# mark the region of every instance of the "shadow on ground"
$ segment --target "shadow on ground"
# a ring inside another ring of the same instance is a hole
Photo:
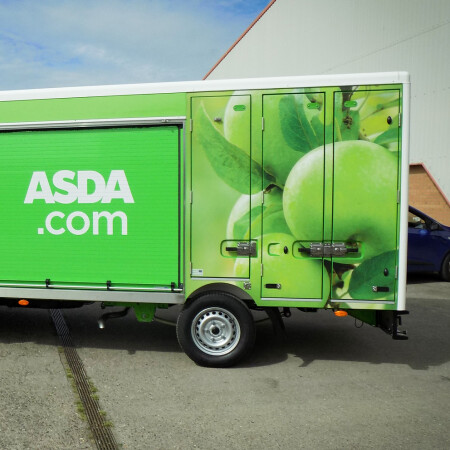
[[[349,317],[337,318],[329,311],[319,311],[315,313],[304,313],[293,309],[291,318],[285,319],[286,336],[275,336],[270,321],[257,324],[257,337],[254,353],[239,367],[253,367],[277,364],[287,359],[290,354],[299,359],[299,367],[305,367],[318,360],[365,362],[373,364],[396,364],[407,365],[416,370],[423,370],[446,363],[450,358],[450,302],[442,299],[428,299],[410,298],[407,304],[410,315],[403,317],[404,328],[408,330],[409,341],[395,341],[379,329],[365,325],[359,329],[360,323]],[[125,317],[107,322],[105,330],[98,329],[97,320],[104,311],[96,303],[79,309],[65,310],[64,314],[76,347],[124,350],[131,356],[141,352],[167,352],[182,353],[177,341],[175,327],[157,322],[149,323],[138,323],[132,311]],[[60,345],[47,310],[22,310],[0,307],[0,343],[24,342],[31,341],[45,345]],[[413,284],[434,282],[433,276],[415,275],[411,279]],[[160,313],[165,319],[175,321],[179,306]]]
[[[442,280],[439,274],[437,273],[433,273],[419,272],[417,273],[408,273],[407,278],[407,284],[421,284],[432,283],[441,282]]]

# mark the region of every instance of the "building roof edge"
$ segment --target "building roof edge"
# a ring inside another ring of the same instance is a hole
[[[424,170],[442,197],[449,207],[450,207],[450,202],[436,180],[423,162],[419,162],[417,163],[410,163],[410,166],[421,166]]]
[[[277,0],[271,0],[270,2],[247,28],[240,36],[232,45],[222,56],[216,63],[203,78],[205,81],[209,76],[237,45],[244,37],[255,25]]]

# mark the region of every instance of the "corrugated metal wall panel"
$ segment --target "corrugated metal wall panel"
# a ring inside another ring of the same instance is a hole
[[[313,2],[302,0],[277,0],[267,12],[211,74],[208,79],[340,73],[387,71],[405,70],[411,73],[412,89],[411,116],[411,162],[424,162],[447,197],[450,198],[450,149],[448,145],[450,134],[448,106],[450,102],[450,60],[447,49],[450,43],[450,2],[446,0],[427,2],[420,0],[371,0],[317,0]]]

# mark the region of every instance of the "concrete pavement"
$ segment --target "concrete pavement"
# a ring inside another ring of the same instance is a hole
[[[255,351],[243,365],[229,369],[211,369],[198,367],[179,350],[174,327],[157,323],[138,323],[132,313],[124,318],[107,322],[105,330],[99,330],[95,322],[102,312],[97,305],[63,312],[87,372],[97,389],[100,403],[114,427],[113,432],[123,448],[135,449],[242,448],[314,448],[327,449],[350,448],[450,448],[450,285],[429,277],[409,279],[407,306],[411,313],[403,319],[410,337],[409,341],[395,341],[381,331],[365,325],[358,330],[352,318],[337,318],[326,310],[311,314],[294,310],[291,318],[285,320],[288,337],[285,341],[275,338],[269,321],[258,325]],[[21,311],[0,308],[0,379],[2,406],[0,421],[0,448],[92,448],[86,423],[78,419],[72,390],[59,359],[56,340],[46,311]],[[175,320],[176,311],[169,309],[163,317]]]

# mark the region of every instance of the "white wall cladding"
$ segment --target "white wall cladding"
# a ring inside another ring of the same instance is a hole
[[[208,77],[210,79],[367,72],[408,71],[411,75],[412,90],[411,107],[411,162],[423,162],[432,174],[449,200],[450,197],[450,0],[277,0]]]

